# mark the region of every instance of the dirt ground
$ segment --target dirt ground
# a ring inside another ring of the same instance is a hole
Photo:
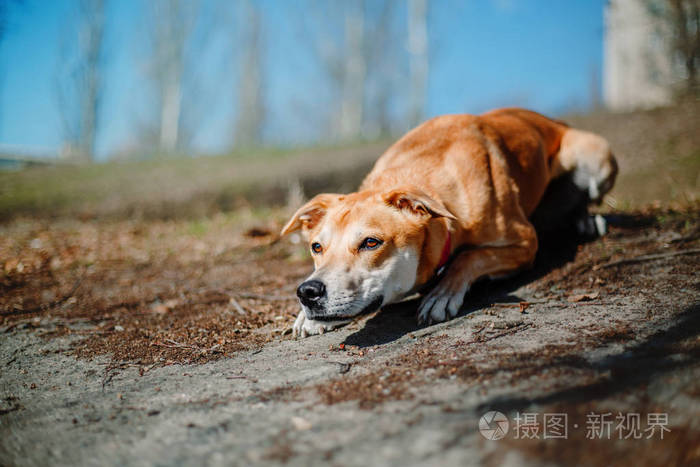
[[[252,464],[331,465],[539,465],[543,463],[593,465],[698,465],[700,459],[700,211],[696,206],[677,211],[660,209],[606,214],[612,231],[602,239],[579,243],[562,231],[542,239],[536,266],[512,279],[477,284],[457,320],[421,328],[415,324],[416,300],[394,305],[335,332],[295,341],[288,332],[298,310],[293,290],[311,268],[304,245],[276,237],[285,213],[240,210],[201,221],[140,221],[18,220],[1,227],[0,343],[0,465],[248,465]],[[479,418],[490,410],[498,410],[509,418],[509,430],[501,440],[487,440],[479,431]],[[567,439],[544,439],[545,414],[567,414]],[[616,417],[639,413],[643,437],[624,437]],[[516,417],[536,413],[537,439],[523,439]],[[606,437],[587,436],[595,415],[613,420]],[[664,439],[647,417],[666,414]]]

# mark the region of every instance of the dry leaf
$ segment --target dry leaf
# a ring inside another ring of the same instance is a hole
[[[292,418],[291,416],[291,421],[294,426],[297,430],[304,431],[308,430],[312,428],[312,424],[308,421],[307,420],[300,417],[294,416]]]
[[[572,303],[594,300],[599,297],[599,292],[593,292],[593,293],[574,295],[568,297],[568,301]]]

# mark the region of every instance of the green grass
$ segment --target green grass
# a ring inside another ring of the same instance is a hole
[[[352,189],[361,179],[361,174],[387,147],[389,143],[365,143],[341,147],[286,150],[274,149],[240,152],[231,155],[190,158],[158,158],[146,161],[116,162],[78,166],[37,167],[18,172],[0,172],[0,220],[7,220],[18,216],[47,217],[75,216],[80,217],[148,217],[167,218],[188,217],[195,218],[221,211],[227,211],[249,203],[265,205],[284,203],[289,184],[300,180],[308,194],[325,189],[340,188],[337,182],[341,179],[347,180],[347,189]]]
[[[670,154],[656,161],[651,165],[635,170],[631,169],[626,172],[621,172],[611,196],[615,199],[615,208],[619,210],[628,210],[652,204],[670,205],[671,204],[683,206],[697,204],[700,200],[700,149],[681,156]]]

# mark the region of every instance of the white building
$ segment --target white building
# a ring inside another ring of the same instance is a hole
[[[605,106],[611,110],[621,111],[666,105],[671,103],[674,93],[684,78],[684,69],[674,57],[671,46],[672,35],[668,23],[661,18],[668,13],[667,1],[633,0],[609,0],[605,12],[603,94]],[[651,12],[656,8],[656,15]]]

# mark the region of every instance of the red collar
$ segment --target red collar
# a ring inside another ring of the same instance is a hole
[[[451,252],[451,234],[449,230],[447,232],[447,236],[441,255],[440,261],[437,267],[438,270],[445,266],[449,259]]]

